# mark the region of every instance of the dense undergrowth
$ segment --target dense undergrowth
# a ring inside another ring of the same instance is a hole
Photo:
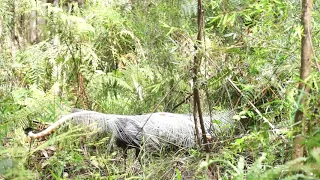
[[[0,148],[0,177],[7,179],[196,179],[316,179],[320,177],[319,94],[320,79],[318,70],[319,58],[319,27],[320,14],[314,10],[313,19],[313,72],[309,80],[312,90],[309,99],[310,106],[307,112],[309,131],[304,142],[308,150],[304,158],[292,160],[292,142],[294,127],[294,116],[299,106],[299,94],[297,90],[300,61],[300,42],[302,31],[300,24],[300,1],[279,1],[273,0],[249,1],[204,1],[205,17],[204,46],[200,48],[203,56],[200,75],[201,101],[204,113],[222,109],[235,110],[238,114],[234,117],[241,122],[243,131],[235,131],[232,135],[216,137],[211,146],[211,153],[206,153],[200,149],[181,149],[177,151],[165,151],[155,154],[141,153],[141,163],[130,153],[126,166],[122,156],[122,152],[112,146],[107,135],[99,138],[78,127],[59,130],[49,137],[40,141],[30,141],[23,130],[29,126],[39,130],[48,126],[44,124],[56,121],[59,116],[68,112],[71,107],[83,108],[111,114],[140,114],[161,111],[180,113],[192,113],[192,89],[190,85],[194,47],[197,31],[196,20],[197,4],[193,1],[168,1],[164,0],[135,1],[131,4],[124,1],[87,1],[81,6],[74,5],[72,11],[68,11],[62,0],[58,6],[27,0],[18,1],[0,0],[1,29],[0,68],[0,136],[3,142]],[[33,11],[46,22],[38,25],[37,30],[40,34],[37,41],[30,43],[27,30]],[[314,9],[319,8],[319,3],[315,1]]]

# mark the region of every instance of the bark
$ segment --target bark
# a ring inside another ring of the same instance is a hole
[[[303,134],[304,135],[306,131],[306,112],[308,105],[308,95],[310,91],[310,87],[308,85],[306,81],[310,74],[311,68],[312,51],[311,30],[311,13],[313,1],[311,0],[302,0],[302,10],[303,12],[301,17],[301,21],[304,29],[304,33],[302,37],[301,48],[301,58],[300,77],[301,81],[299,84],[298,91],[302,94],[299,106],[295,116],[295,123],[298,123],[300,127],[298,127],[295,136],[293,144],[294,148],[294,158],[302,157],[304,154],[304,146],[301,144],[304,140]]]
[[[11,9],[12,16],[12,20],[10,26],[11,24],[11,55],[14,60],[16,56],[16,48],[15,44],[16,38],[16,26],[15,22],[16,14],[16,5],[15,1],[12,1],[11,7],[10,11]]]
[[[30,16],[29,26],[28,41],[29,44],[33,44],[37,42],[37,15],[38,17],[37,13],[37,10],[32,10]],[[37,7],[37,1],[35,1],[36,9]]]
[[[194,101],[193,112],[193,116],[195,125],[196,141],[199,145],[201,148],[201,142],[200,133],[198,128],[199,126],[198,127],[197,112],[197,105],[195,99]]]
[[[201,107],[200,98],[198,86],[198,73],[201,63],[201,55],[198,50],[198,46],[202,44],[201,43],[203,38],[203,11],[202,4],[201,0],[198,0],[198,17],[197,21],[198,25],[198,30],[197,41],[195,47],[195,51],[196,49],[197,53],[194,58],[193,75],[193,84],[194,104],[194,110],[197,110],[199,117],[200,125],[202,133],[202,138],[205,145],[205,149],[207,153],[210,151],[207,138],[206,136],[206,132],[203,119]],[[197,120],[195,117],[195,126],[197,130]],[[197,134],[197,138],[199,141],[199,134]],[[195,111],[194,114],[196,114]],[[201,143],[202,142],[198,143],[201,144]]]

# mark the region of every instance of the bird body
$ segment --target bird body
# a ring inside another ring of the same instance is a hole
[[[59,126],[70,121],[75,124],[87,126],[101,133],[111,133],[116,141],[116,145],[126,150],[129,146],[138,149],[143,145],[148,149],[154,150],[162,148],[162,146],[170,144],[177,146],[191,148],[196,147],[195,132],[195,127],[193,117],[192,115],[182,114],[178,114],[163,112],[159,112],[150,114],[138,115],[127,115],[105,114],[93,111],[88,111],[84,110],[65,115],[56,122],[43,131],[35,134],[31,132],[27,133],[30,138],[39,138],[47,135],[53,132]],[[209,115],[204,117],[205,127],[207,131],[212,131],[211,126],[212,128],[211,120],[220,120],[224,124],[228,124],[232,123],[232,112],[220,112],[215,114],[211,119]]]

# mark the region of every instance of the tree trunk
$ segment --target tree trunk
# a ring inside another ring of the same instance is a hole
[[[15,1],[10,2],[12,3],[11,5],[11,9],[10,9],[12,14],[11,27],[11,55],[13,60],[15,60],[16,54],[16,47],[15,43],[17,38],[16,37],[16,21],[15,23],[16,15],[16,5]]]
[[[300,102],[299,107],[295,115],[295,123],[298,123],[299,125],[295,134],[293,145],[294,147],[294,158],[302,157],[304,154],[304,147],[302,144],[304,140],[303,136],[306,131],[306,112],[308,105],[307,98],[311,88],[307,85],[306,81],[310,74],[311,68],[312,51],[311,28],[311,14],[312,4],[313,4],[312,0],[302,0],[302,10],[303,12],[301,17],[301,21],[304,29],[304,33],[302,37],[301,50],[301,60],[300,77],[301,81],[299,84],[298,90],[301,94],[301,98]]]
[[[193,73],[193,84],[194,104],[194,110],[197,110],[199,117],[201,130],[202,132],[202,138],[205,145],[205,148],[206,152],[209,152],[209,148],[208,141],[206,136],[206,132],[202,115],[202,111],[201,108],[199,91],[198,86],[198,73],[201,63],[201,53],[199,53],[198,48],[201,44],[203,37],[203,13],[202,4],[201,0],[198,0],[198,17],[197,21],[198,25],[198,30],[197,41],[195,47],[195,49],[197,52],[194,58]],[[197,128],[197,118],[195,118],[195,128]],[[200,139],[198,133],[197,135],[197,139]],[[197,117],[195,116],[196,112],[194,112],[194,117]],[[198,143],[201,144],[201,142]]]
[[[32,10],[30,14],[29,24],[28,41],[29,44],[33,44],[37,42],[37,15],[38,17],[37,13],[37,10]],[[34,5],[36,9],[38,5],[36,0]]]

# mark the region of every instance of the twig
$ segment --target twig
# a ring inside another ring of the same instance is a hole
[[[146,120],[144,124],[142,125],[141,130],[137,132],[136,136],[141,132],[142,132],[143,129],[153,114],[158,108],[160,105],[171,92],[178,84],[180,81],[177,82],[177,83],[173,85],[170,89],[163,97],[160,101],[154,108],[149,116]]]
[[[173,111],[180,106],[189,100],[192,95],[193,97],[193,94],[190,94],[186,97],[179,103],[172,108],[172,112]]]
[[[241,91],[232,81],[230,78],[227,78],[227,79],[231,84],[238,92],[239,94],[240,92],[240,95],[246,99],[255,111],[264,121],[266,123],[269,125],[272,131],[273,132],[277,135],[279,135],[283,140],[287,140],[286,139],[283,135],[279,134],[279,131],[276,131],[276,130],[273,124],[271,124],[269,120],[265,118],[262,114],[255,106]]]
[[[246,97],[238,87],[234,84],[230,78],[227,78],[227,79],[230,83],[237,91],[238,93],[247,100],[254,110],[264,121],[264,122],[268,124],[273,131],[275,128],[273,124],[271,124],[269,120],[265,118],[262,114],[252,102],[248,99]]]

